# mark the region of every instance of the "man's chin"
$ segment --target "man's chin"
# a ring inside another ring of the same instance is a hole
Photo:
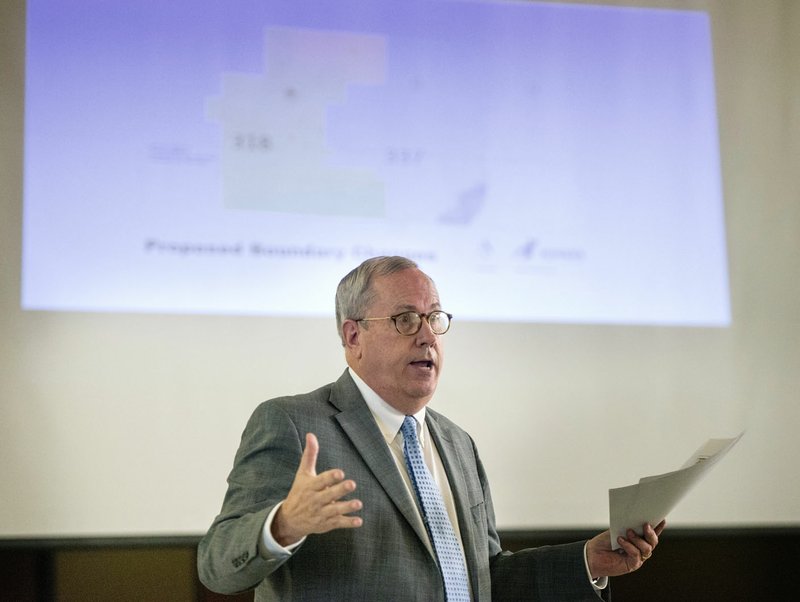
[[[434,379],[429,382],[417,383],[407,389],[408,398],[416,400],[419,404],[420,408],[428,403],[433,396],[435,392],[438,380]]]

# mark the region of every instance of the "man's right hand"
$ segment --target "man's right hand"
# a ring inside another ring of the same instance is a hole
[[[309,432],[306,436],[306,445],[290,491],[283,503],[278,510],[271,525],[272,534],[277,543],[285,547],[299,541],[310,533],[322,533],[341,528],[357,528],[363,524],[363,518],[348,515],[362,509],[362,502],[356,499],[346,500],[340,499],[357,489],[354,480],[345,480],[344,472],[340,469],[332,469],[317,475],[316,464],[319,448],[319,444],[315,435]]]

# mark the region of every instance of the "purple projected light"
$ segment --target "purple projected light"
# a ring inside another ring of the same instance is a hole
[[[699,12],[543,4],[441,1],[363,3],[239,2],[235,11],[224,3],[65,2],[29,0],[28,10],[22,306],[37,310],[331,315],[330,296],[342,274],[369,255],[398,253],[413,257],[431,273],[459,319],[725,326],[730,316],[709,17]]]

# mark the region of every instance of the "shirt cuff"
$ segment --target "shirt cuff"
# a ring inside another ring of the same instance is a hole
[[[598,592],[606,588],[608,584],[608,577],[606,576],[600,577],[596,579],[593,578],[589,569],[588,558],[587,553],[588,543],[584,547],[584,559],[586,571],[589,580],[593,588]]]
[[[304,537],[299,541],[290,545],[285,547],[280,545],[274,538],[271,531],[271,526],[275,516],[284,501],[280,501],[271,511],[267,517],[263,526],[260,541],[259,550],[259,554],[262,558],[267,559],[284,557],[290,555],[307,539]]]

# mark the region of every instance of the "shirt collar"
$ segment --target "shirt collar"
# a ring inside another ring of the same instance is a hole
[[[360,378],[352,368],[348,368],[350,375],[363,397],[387,444],[391,444],[397,435],[406,416],[394,408],[385,401]],[[420,411],[413,415],[417,422],[417,429],[420,443],[424,448],[426,431],[424,427],[426,411],[424,406]]]

